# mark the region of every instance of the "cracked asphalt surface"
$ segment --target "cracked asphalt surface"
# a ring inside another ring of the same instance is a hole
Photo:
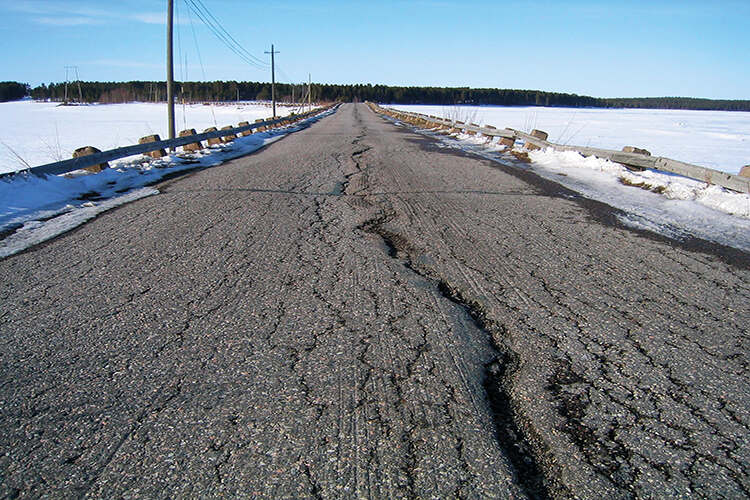
[[[110,211],[69,234],[0,262],[0,494],[5,497],[152,497],[219,496],[309,498],[369,497],[560,498],[750,497],[750,386],[748,378],[750,278],[749,255],[701,242],[678,243],[618,226],[612,210],[518,169],[441,148],[440,144],[376,116],[364,105],[345,105],[335,114],[248,157],[163,183],[159,194]]]

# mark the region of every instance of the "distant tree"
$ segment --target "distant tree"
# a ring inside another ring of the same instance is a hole
[[[271,94],[270,90],[266,87],[263,87],[257,94],[256,96],[256,100],[260,101],[264,101],[272,99],[271,98]]]
[[[6,82],[0,82],[0,102],[5,102],[19,100],[30,94],[30,88],[28,84],[8,81]]]
[[[131,102],[135,100],[132,93],[129,88],[123,86],[108,90],[107,90],[102,93],[99,98],[99,102],[109,104],[118,103],[122,103]]]

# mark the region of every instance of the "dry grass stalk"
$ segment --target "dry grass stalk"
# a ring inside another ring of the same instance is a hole
[[[629,186],[636,187],[659,194],[661,194],[666,190],[666,186],[660,185],[655,185],[649,184],[645,182],[635,182],[628,179],[624,177],[619,177],[618,180],[621,184]]]

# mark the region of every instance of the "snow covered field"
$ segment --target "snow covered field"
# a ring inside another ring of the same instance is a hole
[[[166,104],[138,103],[79,106],[58,106],[58,103],[24,101],[0,103],[0,173],[13,171],[71,158],[74,150],[83,146],[92,146],[105,150],[139,143],[138,139],[146,135],[159,134],[163,140],[168,137]],[[176,106],[176,131],[194,127],[198,133],[209,127],[216,126],[220,127],[272,116],[271,104],[261,103],[240,103],[234,104],[205,106],[200,104]],[[293,108],[277,106],[277,115],[285,116],[292,112]]]
[[[647,149],[652,155],[670,158],[734,174],[738,173],[741,167],[750,163],[750,112],[626,109],[557,108],[533,107],[392,105],[385,107],[504,128],[508,127],[527,132],[535,128],[549,132],[549,141],[557,143],[619,150],[624,146],[634,146]]]
[[[600,201],[623,211],[619,219],[624,225],[656,232],[678,240],[693,236],[750,252],[750,194],[742,194],[676,175],[652,170],[633,172],[619,164],[593,157],[586,158],[575,152],[557,152],[552,149],[529,152],[530,164],[520,161],[495,141],[487,143],[485,137],[456,134],[447,137],[424,129],[420,132],[438,138],[446,148],[461,149],[504,164],[511,164],[518,168],[529,169],[541,176],[563,185],[588,198]],[[424,107],[393,106],[398,109],[424,112]]]

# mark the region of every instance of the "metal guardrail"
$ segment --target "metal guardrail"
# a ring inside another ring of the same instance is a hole
[[[245,126],[202,133],[178,138],[122,147],[76,158],[33,167],[28,169],[0,174],[0,178],[26,172],[39,176],[50,175],[59,175],[127,157],[204,141],[209,139],[226,137],[262,127],[271,127],[281,124],[290,124],[329,110],[335,106],[327,106],[302,114],[253,123]]]
[[[654,169],[668,172],[704,182],[721,186],[728,189],[742,193],[750,193],[750,178],[695,165],[668,158],[651,156],[644,154],[578,146],[561,145],[544,140],[527,133],[510,128],[500,129],[492,127],[482,127],[478,125],[416,113],[385,109],[373,103],[369,103],[375,111],[420,125],[427,125],[432,124],[453,129],[478,133],[488,137],[499,137],[516,140],[521,139],[540,148],[551,148],[557,151],[575,151],[584,156],[594,156],[632,167]]]

